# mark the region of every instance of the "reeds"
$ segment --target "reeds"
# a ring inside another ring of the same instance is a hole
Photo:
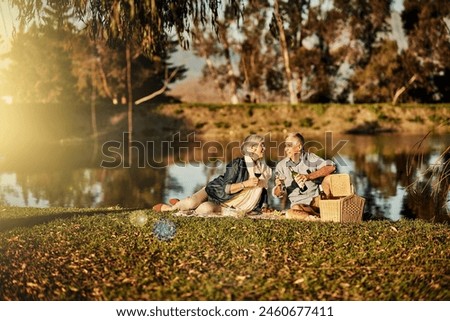
[[[414,216],[418,218],[426,218],[431,219],[436,222],[450,222],[450,205],[449,201],[450,195],[450,146],[447,146],[445,149],[433,163],[426,165],[424,163],[424,156],[420,149],[425,141],[431,133],[431,131],[413,146],[413,152],[407,163],[407,175],[414,178],[413,182],[406,188],[408,203],[411,205]]]

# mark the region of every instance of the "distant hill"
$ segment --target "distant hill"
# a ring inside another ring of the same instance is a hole
[[[204,103],[220,103],[227,102],[225,97],[223,97],[219,90],[210,82],[209,83],[202,81],[200,77],[196,78],[189,78],[174,85],[167,94],[184,102],[191,103],[197,102]]]

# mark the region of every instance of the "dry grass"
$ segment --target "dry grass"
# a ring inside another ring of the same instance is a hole
[[[450,300],[449,256],[450,226],[419,221],[403,221],[392,223],[385,221],[373,221],[360,224],[344,224],[282,220],[262,220],[226,218],[203,218],[163,216],[147,211],[147,219],[138,224],[133,211],[114,209],[87,210],[2,208],[9,214],[5,219],[0,216],[1,224],[13,219],[41,217],[40,221],[18,227],[11,226],[0,233],[0,299],[5,300],[324,300]],[[161,241],[154,233],[155,224],[165,218],[174,224],[176,232],[171,241]]]

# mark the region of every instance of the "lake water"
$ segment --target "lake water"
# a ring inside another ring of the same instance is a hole
[[[135,143],[133,149],[136,158],[131,166],[126,165],[122,153],[123,147],[119,142],[100,146],[73,141],[62,141],[52,144],[34,144],[19,148],[11,146],[0,152],[0,205],[43,207],[105,207],[118,206],[126,208],[150,208],[155,204],[173,197],[181,198],[190,195],[204,185],[211,179],[224,172],[225,164],[239,154],[239,142],[204,141],[192,139],[186,144],[174,137],[163,142]],[[356,193],[366,198],[364,219],[385,218],[395,221],[406,217],[410,218],[419,217],[427,219],[427,213],[417,213],[410,204],[417,202],[433,202],[428,198],[421,199],[406,193],[406,188],[418,178],[423,180],[422,171],[440,161],[439,157],[450,144],[450,135],[433,136],[388,134],[375,136],[334,136],[329,132],[320,137],[307,138],[307,148],[321,156],[333,159],[337,165],[339,173],[350,173]],[[282,137],[274,138],[267,135],[266,163],[273,167],[283,156]],[[271,206],[278,209],[284,206],[277,200],[271,199]],[[444,203],[448,211],[448,195]],[[433,208],[434,204],[419,207]]]

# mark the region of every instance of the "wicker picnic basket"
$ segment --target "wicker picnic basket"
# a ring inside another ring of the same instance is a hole
[[[347,174],[334,174],[330,176],[330,183],[332,199],[320,200],[320,213],[321,221],[344,222],[361,222],[365,201],[365,199],[354,193],[354,189],[351,183],[350,176]]]

